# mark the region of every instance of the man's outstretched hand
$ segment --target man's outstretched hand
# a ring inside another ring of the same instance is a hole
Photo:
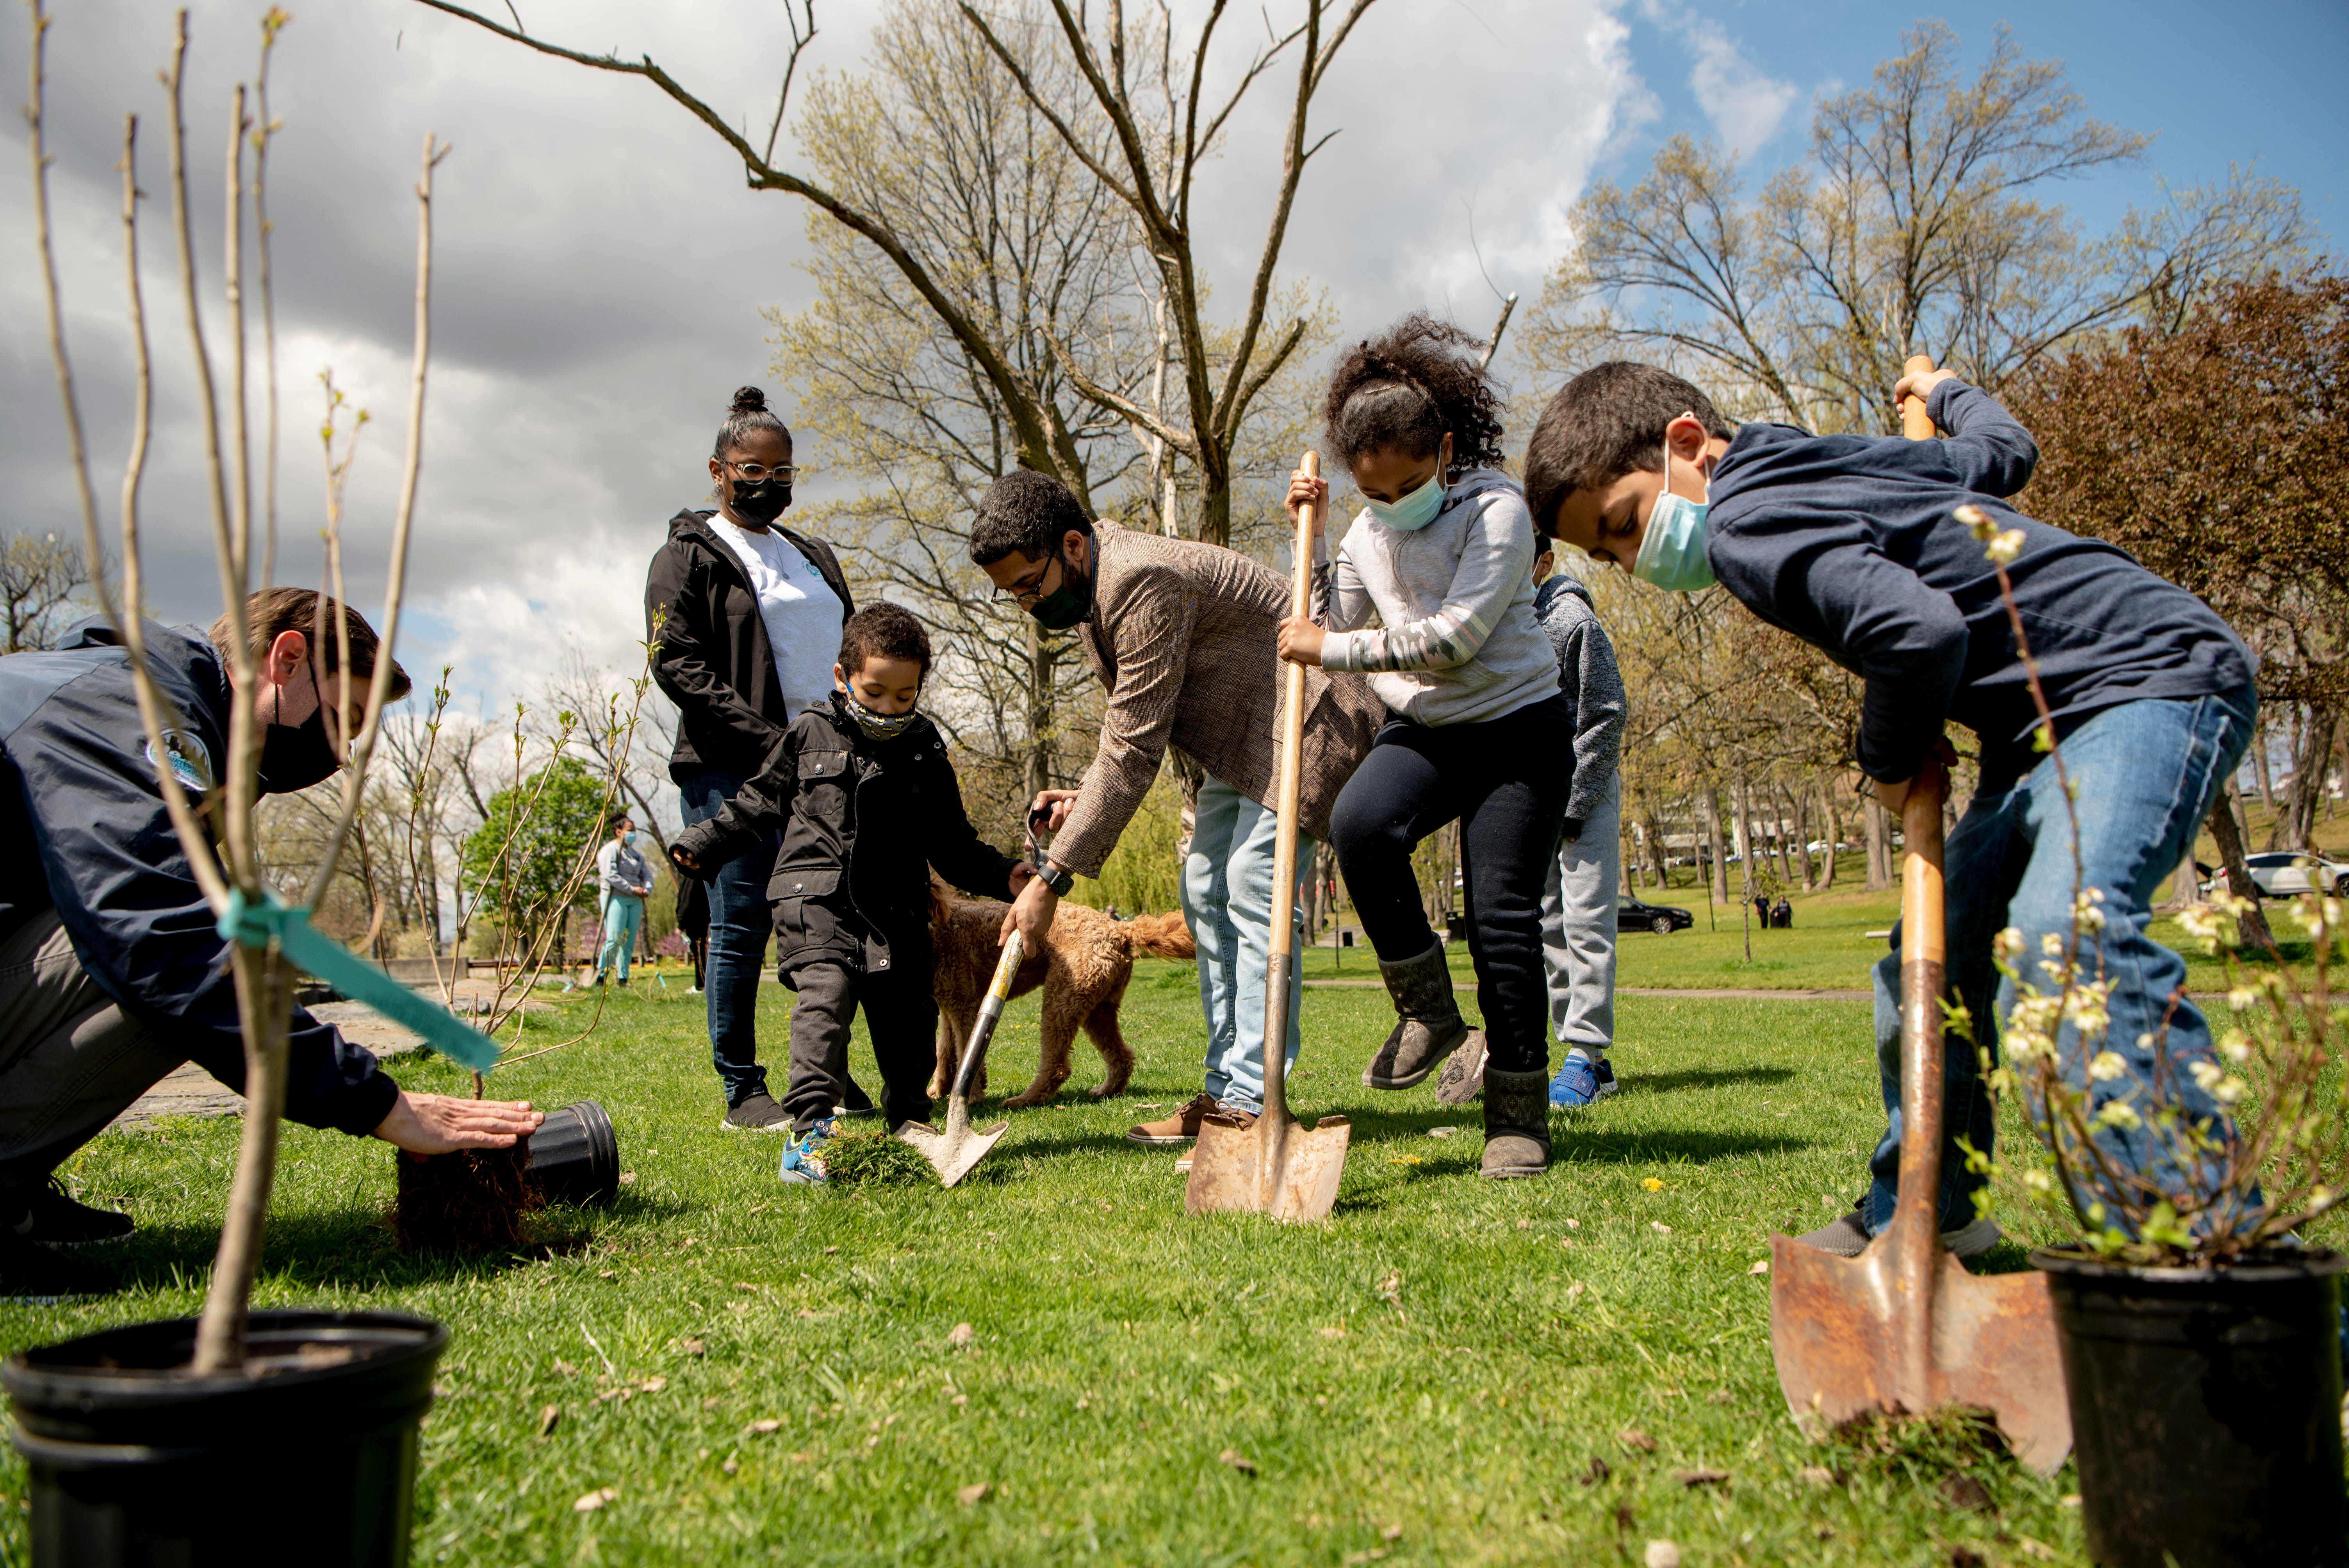
[[[1958,759],[1954,748],[1945,738],[1930,752],[1918,774],[1908,779],[1891,782],[1874,780],[1874,788],[1879,802],[1898,823],[1909,796],[1920,779],[1937,779],[1945,799],[1948,792],[1949,772]]]
[[[534,1131],[545,1118],[533,1110],[528,1101],[506,1102],[402,1091],[391,1110],[372,1134],[412,1154],[433,1155],[466,1149],[508,1148],[520,1137]]]

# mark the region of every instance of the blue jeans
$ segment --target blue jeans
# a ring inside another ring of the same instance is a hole
[[[632,955],[643,922],[646,903],[640,895],[605,894],[604,901],[604,939],[596,963],[596,975],[599,979],[606,974],[616,972],[617,980],[624,985],[628,980]]]
[[[766,1088],[766,1070],[756,1060],[755,1009],[760,978],[772,921],[766,892],[781,836],[775,835],[763,846],[728,862],[707,885],[709,917],[707,973],[704,983],[712,1058],[730,1108]],[[704,769],[680,784],[684,820],[688,826],[714,817],[748,780],[743,775]]]
[[[1200,997],[1206,1024],[1205,1091],[1231,1108],[1255,1112],[1262,1109],[1267,973],[1269,948],[1277,814],[1228,785],[1209,777],[1197,789],[1193,834],[1183,869],[1180,899],[1196,946]],[[1293,1066],[1300,1042],[1301,969],[1292,965],[1285,1061]],[[1300,889],[1315,845],[1300,834],[1297,861]],[[1301,899],[1294,911],[1297,929],[1302,931]]]
[[[2166,1032],[2164,1090],[2190,1118],[2220,1117],[2219,1106],[2192,1081],[2188,1064],[2213,1054],[2205,1018],[2183,995],[2185,962],[2146,934],[2153,891],[2179,865],[2220,789],[2247,751],[2257,705],[2250,687],[2225,696],[2129,702],[2092,716],[2061,742],[2061,758],[2076,789],[2081,885],[2103,892],[2104,934],[2083,940],[2080,965],[2093,977],[2097,946],[2112,986],[2106,1048],[2123,1057],[2127,1071],[2110,1081],[2089,1084],[2095,1106],[2135,1090],[2139,1109],[2151,1104],[2157,1051],[2137,1042]],[[1997,1059],[1999,1020],[2015,1001],[2013,984],[1995,972],[1992,939],[2009,924],[2024,936],[2023,974],[2039,962],[2043,934],[2069,940],[2075,884],[2072,830],[2054,765],[2044,758],[2012,786],[1976,794],[1945,847],[1948,979],[1971,1015],[1979,1042]],[[1939,1218],[1943,1230],[1959,1229],[1975,1218],[1973,1196],[1987,1179],[1966,1172],[1961,1140],[1987,1154],[1992,1148],[1995,1114],[1971,1048],[1951,1037],[1945,1051],[1945,1113]],[[1887,1131],[1868,1163],[1872,1181],[1863,1216],[1872,1234],[1888,1226],[1895,1208],[1899,1152],[1899,932],[1896,926],[1891,951],[1874,969],[1876,1035]],[[2193,1179],[2167,1161],[2155,1132],[2106,1130],[2098,1140],[2118,1169],[2147,1171],[2183,1191]],[[2056,1044],[2075,1088],[2085,1080],[2075,1032],[2066,1025]]]

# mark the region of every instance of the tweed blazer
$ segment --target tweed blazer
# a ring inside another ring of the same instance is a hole
[[[1098,747],[1068,819],[1050,851],[1053,861],[1078,874],[1096,875],[1148,790],[1171,744],[1196,761],[1207,774],[1262,805],[1274,804],[1282,672],[1277,651],[1277,624],[1288,613],[1291,588],[1276,572],[1235,551],[1102,522],[1094,524],[1094,603],[1078,640],[1109,695]],[[1361,676],[1308,668],[1300,803],[1303,831],[1325,841],[1335,800],[1388,715]]]

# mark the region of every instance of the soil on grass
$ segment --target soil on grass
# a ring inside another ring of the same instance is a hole
[[[391,1220],[398,1243],[402,1251],[475,1253],[510,1251],[532,1242],[530,1217],[544,1207],[545,1199],[530,1172],[528,1140],[522,1138],[510,1149],[459,1151],[422,1159],[395,1150],[398,1189]]]

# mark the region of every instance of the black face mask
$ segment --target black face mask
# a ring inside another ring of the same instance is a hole
[[[792,503],[792,486],[771,477],[755,482],[736,480],[732,481],[730,507],[735,513],[747,520],[763,525],[771,523]]]
[[[1090,574],[1080,574],[1063,553],[1060,556],[1062,583],[1053,593],[1038,598],[1028,612],[1046,630],[1063,631],[1072,628],[1087,618],[1092,612],[1093,583]]]
[[[258,787],[263,793],[289,793],[308,788],[336,774],[343,765],[326,736],[322,706],[298,727],[272,722],[265,727],[258,767]]]

